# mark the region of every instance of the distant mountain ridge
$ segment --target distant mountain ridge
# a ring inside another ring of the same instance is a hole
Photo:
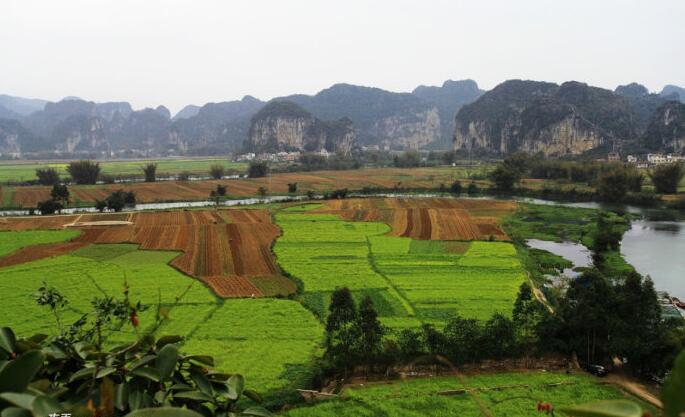
[[[604,89],[573,81],[567,82],[560,85],[536,81],[510,80],[499,85],[459,111],[455,118],[454,147],[459,150],[475,150],[499,155],[519,151],[542,154],[553,157],[608,151],[615,149],[641,151],[645,142],[645,132],[659,115],[659,110],[669,99],[656,94],[650,94],[645,87],[635,83],[619,87],[614,91]],[[661,143],[659,138],[651,138],[650,143]],[[675,148],[680,153],[682,148]]]
[[[505,153],[521,150],[556,156],[582,153],[614,146],[645,147],[674,142],[655,136],[664,130],[654,128],[653,123],[664,115],[658,112],[666,102],[683,98],[685,90],[676,86],[668,85],[657,95],[634,82],[611,91],[572,81],[561,85],[546,82],[513,80],[502,83],[489,92],[482,91],[474,80],[448,81],[439,86],[418,86],[412,92],[398,93],[377,88],[346,84],[336,84],[313,95],[299,94],[276,98],[271,101],[293,103],[309,114],[300,118],[313,126],[307,133],[317,132],[337,143],[339,137],[353,138],[356,146],[386,150],[472,148],[494,153]],[[16,157],[28,153],[52,154],[151,155],[170,155],[181,154],[214,155],[253,149],[254,116],[269,103],[249,96],[239,100],[186,106],[173,117],[165,106],[135,111],[128,102],[110,102],[100,103],[69,97],[57,102],[0,95],[0,157]],[[650,125],[652,133],[648,140],[644,135]],[[303,144],[314,139],[303,137]]]
[[[47,100],[25,98],[1,94],[0,95],[0,106],[10,111],[22,116],[26,116],[34,112],[42,110],[48,102]]]

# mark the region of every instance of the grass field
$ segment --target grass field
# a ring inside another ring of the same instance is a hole
[[[501,374],[455,377],[442,377],[401,381],[390,383],[372,383],[365,387],[348,388],[339,398],[313,405],[296,408],[285,414],[290,417],[344,417],[373,416],[396,417],[450,416],[469,417],[518,417],[544,415],[536,411],[538,401],[551,403],[555,408],[556,415],[567,415],[557,410],[562,407],[602,400],[617,399],[629,399],[638,401],[611,385],[601,385],[595,378],[583,375],[568,375],[557,373],[507,373]],[[466,390],[462,394],[442,395],[437,393],[451,390]],[[651,407],[641,403],[652,415],[656,415]]]
[[[182,350],[198,354],[214,354],[218,369],[227,372],[239,372],[246,376],[249,386],[263,393],[272,392],[288,386],[306,374],[309,363],[318,348],[322,334],[322,328],[313,315],[295,301],[270,299],[221,300],[198,281],[190,278],[168,265],[180,253],[167,251],[143,251],[133,244],[91,245],[69,254],[35,261],[0,269],[0,291],[3,295],[0,311],[4,324],[10,325],[18,335],[27,336],[40,332],[50,334],[56,331],[53,318],[46,309],[36,305],[33,295],[44,281],[64,294],[71,303],[62,314],[66,324],[74,321],[90,309],[91,297],[109,295],[121,298],[125,280],[129,283],[131,300],[155,306],[160,298],[163,306],[169,309],[169,319],[156,331],[157,335],[178,334],[187,337]],[[141,331],[157,329],[155,307],[141,313]],[[134,334],[116,333],[111,342],[133,340]],[[33,232],[10,232],[19,235]]]
[[[157,163],[157,176],[173,175],[183,172],[188,172],[194,175],[208,176],[210,166],[217,164],[222,165],[228,170],[233,170],[242,172],[248,167],[246,163],[231,162],[222,158],[211,158],[201,159],[175,159],[143,160],[100,161],[102,173],[114,176],[143,176],[141,166],[150,163]],[[0,162],[0,183],[11,182],[18,182],[36,180],[35,171],[38,168],[53,167],[64,177],[69,177],[66,168],[69,162],[28,162]]]

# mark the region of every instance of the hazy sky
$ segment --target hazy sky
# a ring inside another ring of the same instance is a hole
[[[0,0],[0,93],[57,100],[69,94],[96,101],[129,100],[136,108],[166,104],[174,113],[184,105],[237,99],[248,93],[262,99],[299,92],[311,94],[338,82],[375,86],[394,91],[410,91],[419,84],[438,85],[447,79],[473,78],[486,90],[507,79],[520,78],[560,82],[572,79],[613,89],[618,84],[637,81],[656,91],[668,83],[685,85],[685,0],[476,0],[470,1],[444,0],[191,0]]]

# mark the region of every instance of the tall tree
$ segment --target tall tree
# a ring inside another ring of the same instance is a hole
[[[145,182],[155,182],[156,180],[156,176],[157,164],[155,163],[149,163],[147,164],[141,168],[144,174],[145,178]]]
[[[60,202],[63,206],[67,205],[70,195],[70,193],[67,186],[62,184],[54,184],[51,193],[51,198],[56,201]]]
[[[685,166],[681,163],[671,163],[669,164],[664,164],[656,166],[649,174],[657,192],[667,194],[676,194],[679,184],[685,174]]]
[[[631,272],[626,277],[616,288],[616,315],[615,330],[611,339],[612,353],[629,358],[629,362],[639,368],[652,354],[656,347],[655,342],[659,340],[658,333],[661,320],[661,310],[653,283],[649,278],[643,280],[642,276],[636,272]]]
[[[249,178],[253,178],[266,177],[269,172],[269,167],[265,161],[257,161],[249,163],[248,171],[247,173]]]
[[[100,172],[100,168],[99,163],[88,160],[81,160],[79,161],[73,161],[69,163],[67,170],[75,183],[79,184],[95,184],[99,178]]]
[[[38,179],[38,183],[42,185],[51,185],[58,184],[60,180],[59,174],[58,174],[57,170],[51,167],[42,168],[36,169],[36,175]]]
[[[513,166],[506,164],[499,164],[489,175],[490,179],[493,183],[496,190],[503,192],[508,192],[512,191],[514,187],[521,179],[521,174],[519,170]]]
[[[539,324],[544,318],[547,313],[544,306],[535,297],[532,288],[529,283],[525,282],[520,285],[519,291],[512,314],[512,320],[516,330],[517,338],[525,354],[530,355],[538,344],[538,328]]]
[[[338,288],[332,293],[329,309],[329,313],[326,323],[326,337],[325,341],[326,349],[325,356],[332,366],[338,369],[343,369],[346,375],[349,366],[355,363],[357,350],[357,345],[359,338],[359,328],[356,324],[357,320],[357,312],[354,300],[351,293],[348,288]]]
[[[516,355],[518,348],[516,341],[516,329],[512,320],[497,312],[486,322],[482,330],[481,352],[484,356],[496,359],[500,359]]]
[[[560,306],[560,312],[565,322],[569,347],[590,364],[605,359],[609,353],[609,342],[612,332],[612,327],[616,319],[615,315],[616,307],[614,290],[607,279],[597,270],[592,269],[572,281]]]
[[[358,332],[360,339],[357,348],[360,359],[367,365],[371,365],[373,361],[382,350],[382,340],[384,333],[384,329],[378,318],[378,314],[375,309],[371,297],[365,296],[360,304],[357,319]]]
[[[599,174],[597,186],[597,191],[601,199],[610,202],[619,202],[624,199],[628,191],[629,181],[628,173],[624,167],[619,165],[612,165],[611,167],[606,169]]]
[[[477,320],[473,319],[468,319],[457,316],[450,319],[445,326],[443,331],[444,339],[444,352],[453,364],[471,363],[480,359],[482,351],[480,343],[482,337],[480,326]]]
[[[225,174],[225,169],[223,165],[217,164],[215,164],[211,166],[209,171],[210,175],[213,179],[221,179]]]

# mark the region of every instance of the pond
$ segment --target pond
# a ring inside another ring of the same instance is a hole
[[[526,242],[529,247],[547,251],[564,258],[572,262],[573,266],[572,268],[567,268],[562,271],[563,275],[572,278],[574,278],[580,274],[573,270],[576,268],[592,266],[592,253],[584,245],[572,242],[558,242],[535,239],[529,239]]]

